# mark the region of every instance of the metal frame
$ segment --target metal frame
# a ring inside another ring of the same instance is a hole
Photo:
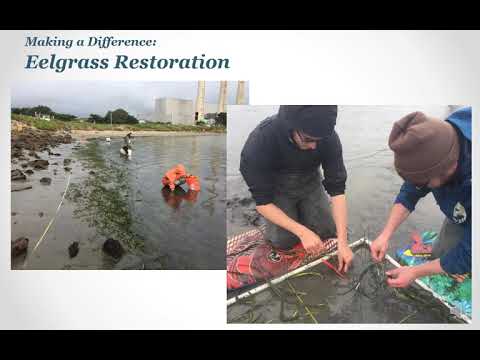
[[[337,254],[337,250],[326,255],[283,275],[273,279],[250,290],[244,292],[227,300],[227,307],[228,307],[234,304],[239,300],[244,299],[263,291],[269,288],[271,283],[274,285],[280,283],[289,278],[321,263],[324,261],[329,259]],[[420,280],[416,278],[415,283],[423,289],[429,292],[439,301],[450,310],[451,314],[468,324],[472,323],[471,318],[461,312],[456,308],[447,303],[445,300],[436,293],[428,286]],[[371,241],[366,238],[362,238],[348,245],[352,248],[355,248],[362,245],[370,245]],[[402,266],[394,259],[390,255],[386,254],[385,259],[397,268]]]

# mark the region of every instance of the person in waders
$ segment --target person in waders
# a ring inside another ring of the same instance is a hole
[[[387,272],[389,285],[393,287],[406,287],[418,278],[429,275],[445,273],[450,275],[458,281],[463,281],[471,271],[471,132],[472,107],[466,107],[455,111],[444,120],[435,119],[420,112],[411,113],[394,123],[389,139],[389,146],[394,153],[394,164],[397,172],[404,181],[397,196],[384,229],[371,244],[371,254],[374,260],[381,261],[385,256],[391,236],[415,209],[417,202],[431,192],[445,217],[438,239],[433,243],[430,260],[420,265],[403,267]]]
[[[132,154],[131,139],[133,138],[132,133],[128,133],[123,139],[124,139],[124,146],[120,149],[120,153],[128,157],[130,157]]]
[[[256,209],[267,221],[266,238],[270,241],[280,257],[283,252],[302,246],[306,252],[318,256],[325,250],[324,242],[331,238],[338,238],[338,270],[347,272],[353,258],[353,254],[347,243],[347,209],[345,193],[347,175],[342,155],[342,146],[338,135],[334,130],[337,117],[337,105],[309,106],[280,106],[278,113],[262,121],[250,134],[241,152],[240,171],[256,203]],[[323,178],[319,171],[320,165],[323,170]]]

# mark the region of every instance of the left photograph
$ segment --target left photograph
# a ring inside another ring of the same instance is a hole
[[[47,81],[43,82],[20,82],[12,85],[11,92],[11,270],[58,270],[107,269],[124,270],[225,269],[226,205],[226,145],[227,105],[248,104],[248,81],[123,82],[119,81]]]

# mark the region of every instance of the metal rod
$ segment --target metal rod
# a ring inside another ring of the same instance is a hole
[[[451,314],[457,317],[470,324],[472,321],[468,316],[462,313],[456,308],[447,303],[447,302],[432,289],[419,279],[415,279],[415,283],[423,289],[431,293],[433,297],[434,297],[438,300],[450,310]],[[403,266],[390,256],[390,255],[386,254],[384,258],[397,268]],[[365,238],[365,243],[370,246],[372,242]]]
[[[311,262],[300,267],[279,277],[275,278],[268,282],[258,286],[251,290],[245,292],[237,296],[231,298],[227,300],[227,307],[237,302],[237,300],[244,299],[250,296],[260,292],[270,287],[270,283],[274,285],[279,283],[289,278],[294,275],[298,274],[321,263],[325,260],[329,259],[337,254],[337,250],[333,252],[328,254]],[[360,239],[348,245],[352,248],[363,244],[367,240],[364,238]]]

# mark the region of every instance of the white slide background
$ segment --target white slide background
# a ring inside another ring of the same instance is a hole
[[[473,106],[474,140],[479,137],[480,73],[480,31],[166,31],[2,31],[0,35],[2,50],[0,62],[0,124],[2,183],[1,223],[4,235],[0,247],[0,329],[247,329],[252,325],[226,325],[225,271],[10,271],[10,88],[17,80],[143,80],[152,81],[171,80],[249,80],[250,104],[267,105],[285,104],[412,105],[469,104]],[[112,57],[117,54],[141,57],[189,57],[203,53],[210,57],[230,57],[231,68],[227,70],[87,70],[60,73],[44,70],[39,71],[25,70],[26,54],[47,55],[51,53],[72,57]],[[94,48],[24,48],[26,35],[36,36],[55,35],[63,38],[76,39],[91,36],[113,36],[121,38],[157,39],[157,47],[101,50]],[[329,325],[255,325],[254,329],[267,328],[449,328],[453,325]],[[473,218],[478,219],[479,194],[478,189],[479,170],[478,161],[474,161],[473,199],[475,204]],[[474,282],[473,325],[453,328],[480,328],[478,287]],[[478,221],[473,224],[474,277],[479,273],[478,239],[479,227]],[[478,158],[478,141],[474,141],[474,158]]]

